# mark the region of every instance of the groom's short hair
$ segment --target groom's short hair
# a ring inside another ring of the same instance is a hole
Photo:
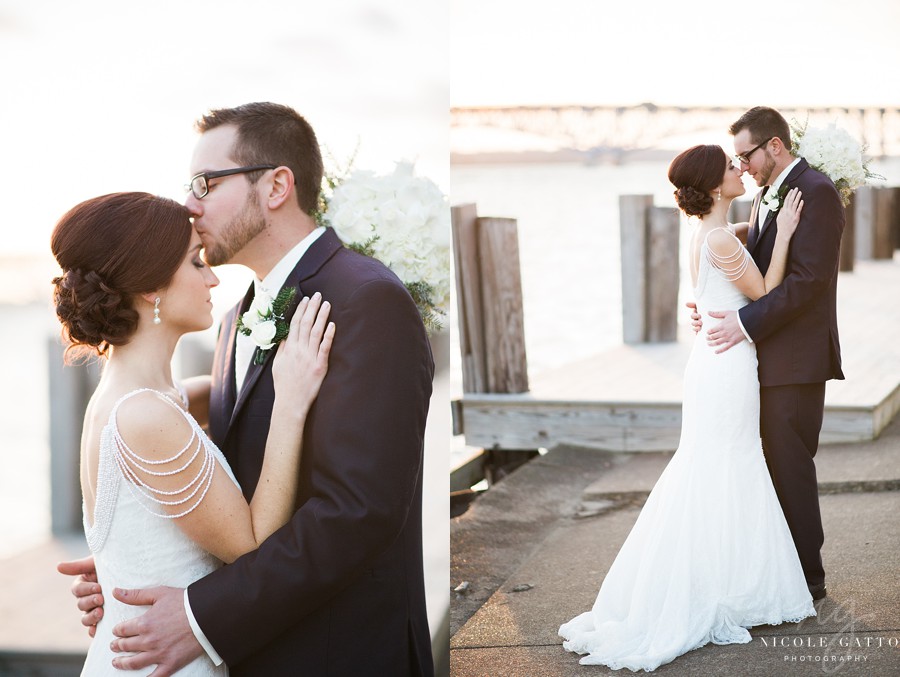
[[[294,175],[298,205],[303,211],[311,215],[316,211],[324,172],[321,152],[314,131],[309,123],[293,109],[287,106],[268,102],[256,102],[235,107],[211,110],[195,123],[196,130],[201,134],[222,125],[234,125],[237,129],[237,140],[232,150],[233,160],[241,165],[271,164],[289,167]],[[248,179],[254,184],[261,174],[255,172],[248,175]]]
[[[733,137],[745,129],[749,130],[752,143],[756,144],[761,143],[767,138],[778,137],[787,149],[791,148],[790,126],[781,114],[773,108],[758,106],[748,110],[736,121],[729,127],[729,132]]]

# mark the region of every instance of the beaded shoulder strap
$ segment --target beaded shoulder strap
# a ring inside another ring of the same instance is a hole
[[[205,444],[196,421],[169,396],[153,389],[143,388],[131,392],[119,399],[110,413],[109,427],[111,431],[112,455],[129,489],[144,509],[156,516],[167,519],[182,517],[194,510],[203,500],[211,484],[216,463],[212,450]],[[145,392],[153,393],[178,410],[190,425],[192,433],[190,438],[183,448],[170,457],[158,460],[145,459],[126,444],[119,431],[116,420],[119,407],[127,399]],[[168,491],[157,488],[141,478],[136,471],[152,477],[169,477],[185,473],[202,452],[202,465],[194,476],[186,478],[186,483],[175,490]],[[186,506],[177,513],[158,512],[150,507],[154,504],[160,506]],[[169,470],[158,470],[161,465],[178,463],[179,467]]]
[[[712,266],[722,271],[724,277],[729,281],[734,281],[740,278],[744,273],[749,265],[750,259],[749,254],[738,238],[734,235],[733,230],[726,228],[712,230],[708,233],[704,242],[706,246],[707,258]],[[708,243],[709,236],[716,230],[723,230],[730,234],[736,249],[722,256],[715,253]]]

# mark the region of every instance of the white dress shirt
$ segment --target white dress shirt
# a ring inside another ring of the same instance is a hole
[[[766,193],[777,192],[784,180],[799,162],[801,158],[798,157],[781,172],[779,174],[770,186]],[[763,226],[770,210],[767,204],[761,199],[758,210],[758,222],[757,226],[759,233],[757,240],[762,234],[763,230]],[[738,323],[741,330],[750,344],[754,342],[740,320],[740,316],[737,312]]]
[[[309,248],[325,231],[325,227],[317,227],[289,251],[285,255],[262,280],[254,278],[255,294],[265,289],[273,298],[284,284],[288,276]],[[236,394],[240,393],[255,346],[250,338],[238,332],[236,337],[235,354],[235,362]],[[185,611],[191,628],[196,638],[216,666],[221,665],[224,661],[208,640],[197,622],[191,609],[187,589],[185,589],[183,598]]]
[[[273,299],[283,286],[288,276],[308,249],[325,231],[325,227],[318,227],[291,249],[287,253],[262,280],[254,278],[255,295],[263,291]],[[236,337],[235,354],[236,395],[240,394],[247,371],[249,367],[255,347],[251,337],[238,332]]]

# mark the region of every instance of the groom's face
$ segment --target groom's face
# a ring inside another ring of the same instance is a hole
[[[265,229],[265,221],[257,199],[255,186],[249,183],[245,174],[236,174],[208,180],[208,193],[200,200],[189,192],[185,204],[193,216],[194,226],[203,243],[205,259],[209,265],[215,266],[227,263],[242,263],[241,251]],[[195,148],[190,167],[191,176],[204,172],[210,172],[239,167],[230,155],[237,136],[237,129],[230,125],[224,125],[203,133]]]
[[[748,162],[741,162],[741,169],[749,174],[759,187],[768,185],[773,178],[773,171],[775,167],[775,162],[767,149],[768,143],[757,149],[757,143],[754,143],[749,129],[745,128],[734,136],[734,142],[735,154],[739,156],[747,156]]]

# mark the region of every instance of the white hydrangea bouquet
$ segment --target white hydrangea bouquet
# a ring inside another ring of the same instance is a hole
[[[865,149],[845,130],[838,128],[834,122],[823,128],[808,128],[807,122],[800,126],[795,119],[791,124],[792,144],[792,154],[805,158],[810,166],[828,176],[834,183],[839,192],[843,206],[848,206],[852,191],[865,184],[868,179],[881,179],[885,178],[870,171],[863,157]]]
[[[317,218],[318,224],[332,227],[347,246],[365,255],[374,257],[389,267],[404,283],[415,301],[427,330],[432,334],[442,327],[441,318],[446,315],[450,293],[450,213],[447,199],[434,182],[427,178],[415,176],[411,162],[398,162],[392,174],[378,175],[371,171],[355,170],[344,176],[326,175]]]

